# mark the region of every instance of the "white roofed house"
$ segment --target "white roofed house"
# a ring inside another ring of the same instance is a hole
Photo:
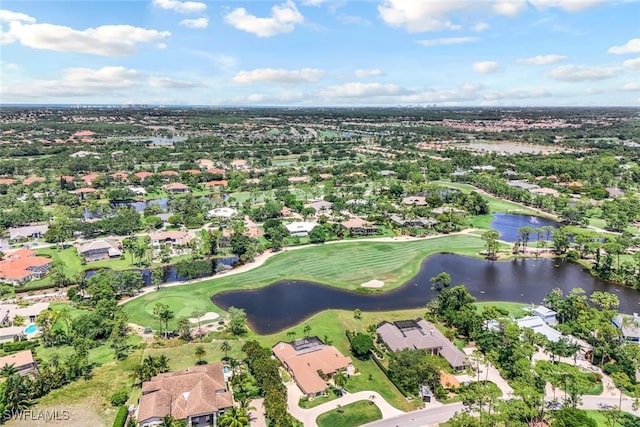
[[[307,236],[310,231],[318,225],[317,223],[313,222],[293,222],[295,223],[285,224],[285,226],[291,235],[301,237]]]
[[[44,234],[48,231],[49,226],[46,224],[42,225],[34,225],[19,227],[12,227],[8,229],[9,235],[9,239],[14,242],[16,241],[29,239],[34,238],[42,238]]]
[[[120,257],[123,253],[122,249],[119,243],[110,239],[99,239],[85,243],[78,248],[79,254],[88,262]]]
[[[161,231],[149,234],[149,237],[151,241],[151,245],[154,249],[154,256],[159,253],[161,245],[168,245],[171,249],[173,253],[186,253],[190,251],[189,244],[195,237],[194,235],[188,232],[176,230],[171,231]]]
[[[637,313],[633,313],[633,315],[619,314],[615,316],[612,322],[619,330],[620,328],[622,338],[629,342],[636,343],[640,344],[640,315]]]

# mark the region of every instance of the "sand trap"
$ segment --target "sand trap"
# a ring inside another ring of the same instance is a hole
[[[196,323],[209,320],[214,320],[218,318],[220,314],[213,312],[206,312],[200,319],[196,318],[189,318],[190,323]]]
[[[362,287],[371,288],[380,288],[384,286],[384,282],[380,280],[374,279],[367,282],[361,284]]]

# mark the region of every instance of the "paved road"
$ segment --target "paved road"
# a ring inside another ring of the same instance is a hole
[[[464,409],[464,405],[459,402],[436,407],[421,409],[403,414],[402,415],[373,422],[365,425],[367,427],[423,427],[435,425],[439,423],[445,422],[449,419],[456,413]]]
[[[368,400],[373,396],[373,401],[381,411],[383,418],[395,417],[404,413],[391,405],[378,393],[374,391],[363,391],[355,393],[349,393],[339,398],[310,409],[303,409],[298,406],[299,399],[303,394],[293,381],[287,384],[287,396],[289,413],[297,419],[301,421],[305,427],[317,427],[316,418],[323,413],[335,409],[339,405],[345,406],[345,405],[359,401]]]

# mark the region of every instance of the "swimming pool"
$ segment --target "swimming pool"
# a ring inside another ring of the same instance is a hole
[[[26,329],[25,327],[24,333],[28,335],[28,334],[32,334],[36,332],[38,328],[37,328],[36,324],[30,324]]]

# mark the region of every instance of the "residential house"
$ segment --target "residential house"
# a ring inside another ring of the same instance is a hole
[[[307,183],[311,181],[311,178],[308,176],[297,176],[295,177],[290,177],[289,176],[288,181],[290,184]]]
[[[200,159],[196,161],[199,167],[204,169],[206,168],[210,168],[214,166],[214,162],[212,160],[206,159]]]
[[[460,370],[467,366],[468,362],[465,354],[461,351],[450,341],[432,324],[420,318],[413,320],[404,320],[391,323],[386,321],[381,322],[378,326],[376,331],[381,340],[393,351],[397,351],[405,349],[423,349],[432,354],[442,356],[450,365],[453,369]]]
[[[353,374],[354,370],[351,359],[343,355],[334,347],[325,344],[316,336],[299,339],[291,342],[280,342],[272,348],[273,353],[291,375],[303,393],[309,397],[317,397],[325,394],[328,387],[327,381],[320,376],[319,371],[327,378],[331,378],[337,371],[346,370],[347,374]]]
[[[18,285],[34,279],[43,278],[47,273],[51,265],[51,259],[46,257],[36,256],[35,251],[28,249],[20,249],[9,253],[0,261],[0,281],[8,282],[14,285]]]
[[[40,302],[31,305],[25,306],[7,303],[3,304],[0,304],[0,326],[14,326],[14,324],[16,317],[22,318],[25,323],[30,324],[35,323],[37,315],[49,308],[49,302]]]
[[[552,328],[539,316],[535,315],[536,316],[527,316],[516,320],[516,322],[520,328],[527,328],[532,329],[535,333],[539,333],[546,337],[548,341],[555,342],[559,341],[562,337],[562,333]]]
[[[88,262],[120,257],[123,253],[121,245],[115,241],[110,239],[98,239],[85,243],[78,248],[79,255],[85,259]]]
[[[633,313],[633,315],[619,314],[613,318],[613,323],[619,330],[620,328],[622,338],[630,342],[636,343],[640,343],[640,315],[637,313]]]
[[[0,178],[0,185],[11,185],[16,183],[17,181],[16,179],[10,178]]]
[[[330,212],[333,205],[333,203],[328,201],[322,200],[314,200],[309,202],[309,207],[313,208],[316,212],[317,215]]]
[[[186,193],[190,192],[190,188],[188,186],[181,183],[173,182],[175,183],[166,184],[161,187],[166,191],[170,193],[177,194]]]
[[[200,170],[194,169],[188,169],[183,171],[185,172],[183,173],[188,173],[194,175],[201,175],[202,172]]]
[[[214,167],[212,167],[207,169],[207,172],[214,175],[218,175],[223,177],[225,176],[225,172],[223,169]]]
[[[42,238],[44,234],[48,231],[49,227],[46,223],[42,225],[34,225],[19,227],[13,227],[9,228],[9,239],[14,242],[16,241],[29,239],[36,238]]]
[[[85,187],[72,191],[72,193],[79,194],[81,198],[81,199],[85,199],[86,195],[89,194],[93,194],[98,192],[98,190],[94,188],[88,187]]]
[[[73,176],[68,176],[62,175],[56,178],[58,182],[72,183],[73,183],[75,179]]]
[[[35,183],[40,182],[45,182],[46,179],[43,177],[29,177],[31,178],[26,178],[23,182],[24,185],[29,186]]]
[[[118,172],[110,174],[110,176],[113,180],[123,182],[127,182],[128,180],[128,174],[124,172]]]
[[[617,197],[621,197],[625,195],[624,191],[621,190],[621,189],[613,187],[606,187],[605,190],[607,193],[609,197],[613,198]]]
[[[228,182],[225,180],[214,180],[205,183],[205,187],[208,189],[215,190],[223,190],[228,186]]]
[[[535,188],[530,190],[530,193],[536,195],[549,195],[555,197],[559,196],[560,193],[556,190],[551,188],[542,187],[540,188]]]
[[[88,186],[92,185],[93,181],[95,181],[98,177],[99,179],[99,175],[95,173],[91,173],[83,176],[81,178],[86,184]]]
[[[245,170],[249,168],[249,166],[246,160],[242,159],[236,159],[231,162],[231,167],[235,170]]]
[[[207,215],[208,218],[218,217],[219,218],[230,218],[237,215],[238,213],[236,209],[228,207],[220,207],[218,208],[210,209]]]
[[[31,349],[27,350],[21,351],[11,355],[0,357],[0,371],[6,366],[12,366],[17,369],[19,375],[23,376],[29,374],[38,374],[38,368],[33,356]]]
[[[142,393],[136,415],[140,427],[149,427],[159,425],[164,417],[169,416],[178,421],[184,420],[188,426],[216,426],[219,418],[225,411],[233,406],[233,397],[231,392],[227,387],[221,362],[211,364],[194,366],[182,371],[170,372],[157,375],[142,384]]]
[[[396,214],[390,215],[390,220],[396,224],[402,227],[430,228],[437,224],[437,220],[430,218],[417,218],[409,219],[403,218]]]
[[[289,224],[285,224],[285,226],[291,235],[301,237],[307,236],[312,229],[318,225],[317,223],[313,222],[294,222]]]
[[[153,172],[145,171],[139,171],[141,172],[137,172],[133,175],[136,177],[141,181],[143,181],[147,178],[151,177],[155,174]]]
[[[424,206],[428,204],[425,197],[421,196],[410,196],[402,199],[402,203],[405,205]]]
[[[168,245],[173,252],[182,251],[183,253],[186,247],[194,238],[194,236],[184,231],[172,230],[174,231],[161,231],[148,234],[151,241],[151,245],[154,249],[154,252],[158,252],[161,245]]]
[[[543,320],[550,326],[554,326],[557,322],[556,316],[557,314],[556,312],[544,306],[539,306],[533,310],[533,314],[539,317]]]
[[[177,171],[173,170],[167,170],[160,172],[160,175],[164,177],[179,177],[180,175]]]
[[[348,220],[341,223],[342,227],[348,230],[351,236],[366,236],[373,235],[377,234],[378,230],[376,226],[369,222],[357,217],[353,217]]]

